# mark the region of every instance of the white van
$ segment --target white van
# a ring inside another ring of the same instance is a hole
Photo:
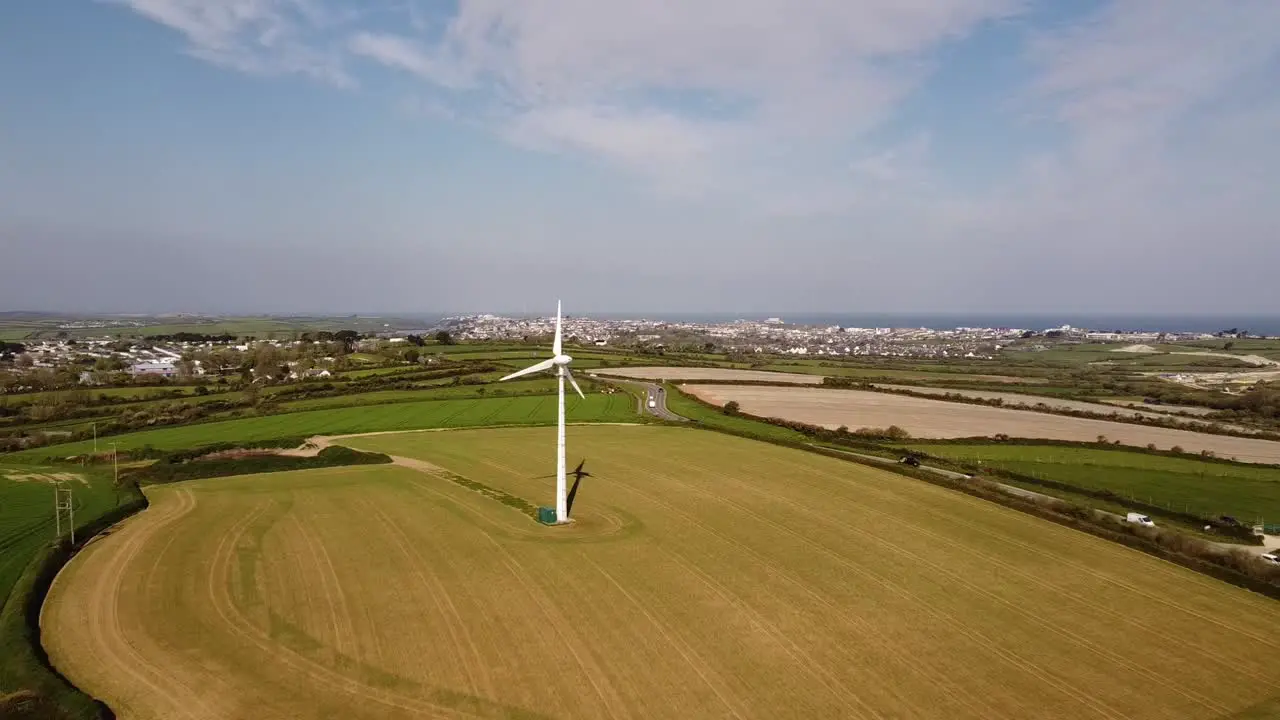
[[[1126,517],[1127,522],[1154,527],[1155,523],[1147,516],[1139,513],[1129,512]]]

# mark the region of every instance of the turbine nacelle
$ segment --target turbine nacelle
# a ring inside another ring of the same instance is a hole
[[[572,357],[565,354],[560,354],[551,359],[553,364],[559,366],[566,366],[572,361]]]

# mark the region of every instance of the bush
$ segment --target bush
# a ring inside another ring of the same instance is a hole
[[[384,454],[363,452],[340,446],[332,446],[324,449],[314,456],[295,456],[272,454],[259,454],[236,457],[222,457],[203,459],[199,456],[191,456],[191,451],[180,451],[167,456],[147,467],[126,476],[121,479],[139,483],[159,484],[194,479],[353,465],[391,463],[391,458]],[[210,455],[208,450],[201,455]]]
[[[897,441],[902,441],[911,438],[910,433],[903,428],[895,425],[892,425],[887,428],[882,428],[864,427],[853,431],[854,435],[862,438]]]
[[[740,404],[736,401],[730,401],[724,405],[723,410],[724,414],[732,416],[740,415]]]

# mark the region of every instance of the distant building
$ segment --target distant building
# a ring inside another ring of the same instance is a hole
[[[133,375],[160,375],[166,377],[171,377],[177,373],[177,369],[173,362],[169,361],[144,361],[133,364],[130,368],[129,372]]]

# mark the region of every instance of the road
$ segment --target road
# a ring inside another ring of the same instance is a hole
[[[649,414],[664,420],[684,422],[688,419],[671,412],[666,406],[666,391],[661,385],[639,380],[626,380],[610,377],[602,377],[590,374],[592,378],[598,381],[643,388],[646,394],[638,403],[639,414]],[[649,408],[647,401],[648,397],[655,400],[655,407]]]

